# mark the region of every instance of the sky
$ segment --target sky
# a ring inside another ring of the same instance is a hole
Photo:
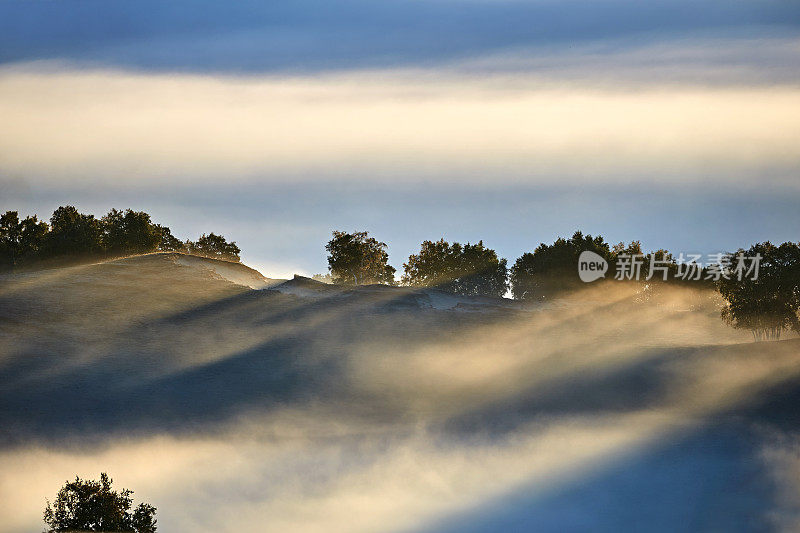
[[[511,262],[540,243],[581,230],[612,242],[640,240],[646,249],[712,253],[764,241],[800,241],[800,5],[795,1],[474,0],[235,2],[157,2],[0,0],[0,208],[48,218],[56,207],[69,204],[100,216],[113,207],[147,211],[182,239],[213,231],[239,243],[244,262],[275,278],[326,270],[325,244],[332,230],[366,230],[387,244],[391,262],[398,270],[423,239],[482,241]]]

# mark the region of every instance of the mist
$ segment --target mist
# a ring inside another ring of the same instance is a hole
[[[665,289],[644,299],[639,287],[609,283],[523,309],[474,313],[408,309],[408,290],[361,290],[346,298],[306,299],[272,290],[254,290],[224,281],[199,267],[148,257],[4,278],[0,290],[3,312],[0,464],[6,473],[0,483],[1,531],[24,531],[38,526],[45,496],[51,496],[65,479],[108,471],[117,482],[158,507],[159,526],[166,531],[377,531],[478,530],[534,521],[546,531],[557,530],[554,514],[607,531],[660,514],[653,502],[668,494],[661,523],[646,522],[648,530],[672,530],[688,518],[717,528],[747,520],[758,526],[793,523],[798,503],[785,470],[800,461],[786,405],[766,403],[767,393],[797,380],[797,342],[751,344],[747,334],[728,328],[719,319],[719,298],[712,290]],[[714,504],[730,509],[726,515],[696,508],[692,499],[720,482],[720,471],[743,482],[718,493]],[[642,494],[608,502],[602,509],[591,503],[599,489],[622,494],[636,480]]]

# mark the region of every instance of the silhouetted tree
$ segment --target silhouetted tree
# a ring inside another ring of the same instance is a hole
[[[727,306],[721,311],[722,319],[735,328],[751,330],[755,340],[770,339],[779,339],[782,332],[789,329],[800,331],[800,320],[797,313],[800,308],[800,245],[788,242],[778,246],[766,242],[753,245],[749,250],[740,250],[735,254],[730,255],[725,277],[721,278],[717,284],[719,292],[727,300]],[[754,272],[740,277],[735,273],[739,254],[747,258],[752,258],[760,253],[761,259],[757,278],[752,280]]]
[[[619,242],[612,247],[612,254],[615,256],[623,254],[632,255],[643,255],[644,253],[642,249],[640,241],[634,240],[627,245],[623,242]],[[580,232],[576,232],[576,234],[580,234]]]
[[[334,283],[350,285],[355,285],[377,283],[394,284],[394,277],[395,269],[388,264],[388,255],[386,251],[386,244],[368,236],[368,232],[358,232],[350,233],[339,231],[332,231],[333,238],[326,244],[326,249],[329,253],[328,260],[329,269]]]
[[[646,255],[645,254],[643,269],[649,275],[651,268],[651,263],[654,271],[650,281],[656,280],[665,281],[669,281],[673,280],[677,270],[677,265],[673,256],[668,250],[663,249],[659,249]],[[660,268],[666,269],[666,275],[663,270],[657,270]]]
[[[465,244],[462,249],[461,258],[461,264],[462,274],[456,279],[455,292],[464,295],[480,295],[502,297],[508,289],[508,277],[507,260],[498,258],[495,250],[486,248],[480,240],[477,244]]]
[[[402,283],[410,286],[431,287],[437,287],[450,292],[454,292],[453,282],[458,276],[460,272],[460,258],[462,250],[461,245],[457,243],[451,245],[442,238],[438,241],[423,241],[419,253],[410,255],[407,263],[404,263],[404,273],[401,279]]]
[[[481,240],[476,244],[449,243],[442,239],[438,241],[423,241],[419,254],[412,254],[404,265],[403,283],[412,286],[434,287],[457,294],[470,295],[503,296],[508,288],[507,275],[507,263],[505,259],[499,259],[495,251],[485,247]]]
[[[186,245],[180,240],[173,236],[169,227],[158,225],[156,225],[160,238],[158,246],[158,250],[167,252],[176,251],[181,252],[186,251]]]
[[[17,211],[9,211],[0,216],[0,268],[14,268],[21,260],[35,256],[41,249],[48,231],[48,225],[44,222],[40,222],[35,215],[27,217],[20,221]]]
[[[128,209],[124,212],[114,209],[101,219],[103,231],[103,244],[106,252],[112,255],[126,255],[146,253],[155,251],[158,247],[162,240],[162,228],[152,223],[150,215],[144,212],[139,212]]]
[[[208,235],[204,234],[195,242],[187,242],[187,248],[190,253],[207,257],[232,261],[240,261],[239,257],[240,249],[235,242],[228,242],[222,235],[217,235],[212,232]]]
[[[156,532],[155,507],[146,503],[142,503],[132,510],[132,491],[124,489],[119,493],[111,489],[112,481],[106,473],[101,473],[100,481],[83,480],[76,476],[75,481],[66,483],[59,491],[55,500],[52,504],[48,501],[44,513],[44,521],[48,527],[48,533],[79,531],[130,532],[137,533],[152,533]]]
[[[636,258],[638,265],[638,276],[636,276],[630,281],[638,281],[645,285],[650,289],[659,281],[674,281],[677,270],[677,265],[671,253],[664,249],[660,249],[654,252],[645,253],[642,248],[640,241],[636,240],[626,245],[622,242],[617,244],[612,247],[612,260],[616,261],[622,256],[626,256],[629,258]]]
[[[97,219],[92,215],[79,213],[74,206],[61,206],[52,214],[50,227],[32,215],[20,221],[18,211],[9,211],[0,216],[0,269],[12,269],[22,261],[29,264],[55,257],[80,259],[149,253],[157,250],[185,252],[226,260],[239,261],[240,248],[233,242],[228,242],[223,236],[212,233],[203,236],[196,242],[182,242],[172,234],[170,228],[153,223],[149,214],[141,211],[111,209],[102,219]]]
[[[526,300],[537,300],[550,298],[567,291],[581,288],[583,284],[578,276],[578,260],[581,253],[585,251],[595,252],[609,262],[609,269],[613,271],[615,255],[601,236],[584,235],[577,230],[570,239],[559,238],[551,245],[541,243],[533,253],[524,253],[510,269],[511,290],[515,299]],[[635,249],[629,248],[631,252]],[[641,252],[640,247],[637,253]],[[623,245],[622,250],[626,250]]]
[[[54,256],[71,255],[90,255],[102,252],[102,230],[100,222],[92,215],[79,213],[74,206],[62,206],[55,210],[50,220],[50,231],[47,235],[45,246],[48,255]]]

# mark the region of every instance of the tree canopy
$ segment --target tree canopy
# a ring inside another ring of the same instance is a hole
[[[119,492],[112,490],[112,479],[105,473],[101,473],[99,481],[83,480],[76,476],[74,481],[67,481],[59,491],[53,503],[47,502],[43,518],[48,527],[47,533],[78,531],[156,533],[156,508],[144,502],[132,509],[133,503],[132,497],[133,491],[124,489]]]
[[[150,215],[144,212],[138,212],[128,209],[124,212],[113,209],[101,219],[103,234],[103,247],[109,253],[127,255],[151,252],[157,250],[162,240],[162,228],[152,223]]]
[[[223,236],[213,233],[208,234],[204,234],[195,242],[187,242],[187,248],[190,253],[207,257],[232,261],[239,261],[240,248],[233,242],[228,242]]]
[[[0,268],[12,268],[21,261],[38,253],[44,244],[49,228],[47,223],[38,221],[37,216],[29,216],[20,221],[18,211],[8,211],[0,216]]]
[[[601,236],[593,237],[577,230],[570,239],[559,238],[551,245],[542,243],[531,253],[523,254],[510,269],[511,290],[515,299],[526,300],[537,300],[550,298],[564,292],[578,288],[583,285],[577,275],[579,255],[585,251],[593,251],[611,264],[616,256]]]
[[[0,270],[9,270],[20,266],[52,261],[73,262],[88,259],[109,258],[160,251],[170,251],[185,252],[238,262],[240,250],[235,242],[228,242],[224,236],[213,233],[203,235],[195,242],[189,241],[183,242],[174,236],[168,227],[154,223],[148,213],[141,211],[112,209],[99,220],[94,215],[81,213],[73,206],[67,205],[55,210],[48,224],[39,220],[35,215],[20,219],[18,211],[8,211],[0,216]]]
[[[99,253],[103,251],[102,236],[103,232],[101,221],[90,214],[82,214],[73,206],[62,206],[55,210],[50,220],[50,231],[47,236],[46,243],[47,254],[52,256],[75,255],[90,255]]]
[[[157,248],[162,251],[186,251],[186,244],[179,239],[173,236],[169,227],[159,225],[155,225],[160,236],[160,240]]]
[[[412,254],[404,265],[403,283],[411,286],[434,287],[457,294],[470,295],[503,296],[508,288],[506,259],[500,259],[495,251],[484,246],[482,240],[475,244],[468,243],[464,245],[457,242],[451,244],[442,239],[438,241],[423,241],[419,254]]]
[[[327,244],[329,271],[335,284],[358,285],[376,283],[394,284],[395,269],[388,264],[388,254],[386,250],[386,244],[368,236],[368,231],[349,233],[341,231],[332,231],[332,238]]]
[[[769,242],[754,244],[749,250],[740,249],[736,254],[729,255],[726,276],[720,278],[717,284],[720,293],[728,303],[721,313],[723,320],[735,328],[752,330],[755,340],[770,339],[779,339],[783,330],[794,330],[800,332],[800,320],[797,313],[800,308],[800,244],[787,242],[777,246]],[[758,276],[736,276],[735,271],[739,254],[745,257],[761,256]]]

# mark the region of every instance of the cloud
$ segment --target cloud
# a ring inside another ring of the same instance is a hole
[[[792,34],[782,36],[782,32],[767,33],[758,31],[743,35],[721,35],[698,32],[690,32],[678,38],[665,38],[649,41],[618,37],[568,46],[513,47],[452,62],[452,68],[457,71],[471,74],[526,73],[542,80],[557,83],[578,83],[613,88],[623,85],[641,87],[690,85],[695,86],[767,86],[779,84],[797,85],[800,81],[800,74],[795,67],[796,59],[800,53],[800,40]]]
[[[495,77],[437,74],[430,72],[365,72],[316,77],[239,78],[125,73],[109,71],[46,71],[14,68],[0,74],[0,110],[6,125],[0,133],[0,167],[5,175],[28,177],[43,184],[123,182],[133,187],[155,183],[241,182],[271,184],[292,181],[343,181],[389,182],[452,181],[478,184],[489,179],[507,183],[544,184],[570,179],[575,183],[664,181],[677,184],[698,182],[745,183],[755,175],[766,176],[773,184],[790,185],[800,163],[799,141],[792,133],[800,124],[799,89],[793,85],[740,87],[674,86],[596,86],[586,83],[552,84],[529,74],[505,74]]]

